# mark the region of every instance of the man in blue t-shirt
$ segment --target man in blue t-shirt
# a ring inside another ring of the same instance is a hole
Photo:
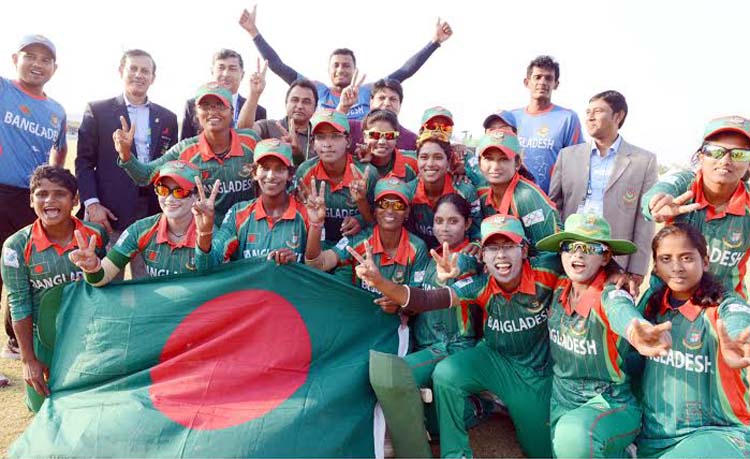
[[[329,59],[329,74],[331,81],[331,86],[319,81],[314,81],[318,91],[318,108],[336,109],[339,103],[341,92],[352,83],[356,68],[356,59],[352,50],[341,48],[333,51]],[[256,25],[256,6],[250,11],[244,10],[239,22],[242,27],[249,33],[262,57],[268,61],[269,68],[289,84],[304,76],[283,62],[277,53],[265,40],[261,35]],[[448,23],[438,18],[435,34],[431,41],[400,68],[386,78],[402,82],[410,77],[419,70],[436,49],[452,35],[452,29]],[[358,101],[352,106],[347,114],[348,119],[355,120],[362,120],[370,110],[370,104],[372,84],[359,85]]]
[[[16,72],[16,80],[0,78],[0,246],[10,236],[36,219],[36,215],[30,205],[29,179],[38,166],[50,162],[54,165],[63,165],[67,150],[66,137],[66,116],[63,107],[45,94],[44,87],[54,74],[57,68],[55,47],[49,39],[40,35],[27,35],[20,40],[12,57]],[[9,341],[0,355],[6,358],[19,359],[18,348],[7,308],[5,314],[5,326]],[[8,381],[0,376],[0,388]],[[3,282],[0,278],[0,291]]]
[[[539,56],[529,63],[524,84],[531,94],[528,107],[515,109],[512,113],[518,124],[518,139],[523,150],[523,163],[533,175],[537,184],[544,192],[548,193],[551,174],[559,152],[562,148],[583,142],[580,121],[574,111],[552,104],[551,97],[553,92],[559,85],[560,69],[558,64],[551,56]]]

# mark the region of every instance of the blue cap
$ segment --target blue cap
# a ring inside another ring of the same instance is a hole
[[[31,35],[27,35],[22,38],[18,44],[16,52],[22,51],[25,47],[35,44],[39,44],[47,48],[52,54],[54,59],[56,59],[56,49],[53,43],[47,38],[41,35],[37,34],[33,34]]]
[[[483,123],[484,129],[487,129],[492,121],[499,119],[511,127],[515,130],[517,129],[517,122],[514,115],[510,111],[506,110],[499,110],[493,113],[486,117]]]

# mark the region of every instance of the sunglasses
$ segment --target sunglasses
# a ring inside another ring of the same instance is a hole
[[[383,210],[402,211],[406,210],[407,206],[402,200],[381,199],[376,203],[378,207]]]
[[[400,132],[398,131],[380,131],[373,129],[364,131],[364,133],[368,139],[373,140],[379,140],[384,137],[388,141],[395,140],[399,138]]]
[[[738,148],[732,149],[728,149],[718,145],[706,143],[701,148],[701,154],[717,160],[723,158],[728,153],[732,161],[739,162],[746,162],[750,161],[750,149],[742,149]]]
[[[560,250],[563,252],[575,253],[573,252],[579,251],[584,254],[590,255],[594,254],[599,255],[603,254],[609,250],[607,246],[603,244],[599,243],[590,243],[578,241],[563,241],[560,245]]]
[[[424,124],[423,127],[425,130],[436,131],[448,132],[452,132],[454,126],[444,123],[445,122],[433,121],[431,120]]]
[[[183,188],[179,187],[171,189],[161,183],[157,183],[154,188],[157,195],[161,197],[166,197],[171,194],[174,198],[179,199],[184,199],[193,194],[194,190],[187,190]]]

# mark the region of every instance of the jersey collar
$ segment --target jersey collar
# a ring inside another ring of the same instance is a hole
[[[457,253],[461,252],[461,250],[470,244],[470,240],[466,237],[460,244],[451,250],[452,253]],[[440,243],[434,250],[440,255],[442,255],[443,246]]]
[[[373,254],[382,254],[379,265],[384,266],[391,265],[395,263],[404,266],[406,266],[415,255],[414,251],[409,242],[409,236],[406,229],[402,228],[400,239],[395,258],[389,257],[382,244],[380,238],[379,226],[377,224],[374,229],[371,239]]]
[[[703,309],[701,306],[696,305],[692,302],[692,298],[677,308],[672,307],[669,302],[669,289],[666,289],[663,296],[659,313],[663,315],[669,310],[677,310],[686,318],[691,322],[694,322],[697,317],[699,316]]]
[[[536,295],[535,277],[528,260],[524,260],[521,273],[521,281],[515,290],[511,292],[506,292],[497,282],[494,277],[490,275],[488,283],[489,293],[493,295],[502,295],[507,301],[515,294],[520,293],[530,295]]]
[[[406,160],[403,154],[396,147],[393,154],[393,163],[390,172],[382,178],[386,178],[395,177],[400,179],[405,180],[406,176]]]
[[[437,200],[434,202],[430,201],[430,200],[426,193],[423,179],[419,178],[417,184],[414,196],[412,200],[413,204],[422,204],[427,205],[433,208]],[[452,178],[450,174],[446,174],[443,189],[441,192],[440,197],[444,196],[447,194],[454,193],[455,189],[452,183]]]
[[[351,166],[353,162],[350,155],[346,154],[346,162],[342,180],[337,184],[333,184],[328,174],[325,170],[322,162],[320,159],[317,164],[313,169],[313,176],[318,180],[323,180],[327,181],[331,192],[335,192],[349,186],[354,179],[354,177],[351,171]]]
[[[510,209],[515,189],[520,179],[520,174],[516,172],[510,182],[505,192],[500,201],[500,206],[496,207],[494,203],[493,194],[493,190],[491,186],[489,188],[486,199],[486,205],[496,210],[499,214],[506,215],[510,214]]]
[[[209,144],[206,138],[205,132],[202,132],[199,136],[199,141],[198,143],[201,159],[206,162],[213,159],[223,165],[224,159],[235,156],[243,157],[244,155],[239,137],[234,129],[230,129],[231,140],[230,141],[230,151],[222,158],[217,157]]]
[[[52,246],[60,257],[68,251],[78,247],[76,238],[72,235],[71,241],[67,245],[63,247],[49,240],[44,230],[40,219],[38,219],[32,224],[31,235],[31,241],[37,253],[41,252]],[[101,247],[101,237],[95,231],[83,224],[80,220],[73,216],[70,216],[74,223],[74,230],[79,230],[82,234],[87,242],[93,234],[97,237],[97,247]]]
[[[694,202],[700,205],[700,209],[706,209],[706,221],[725,217],[727,213],[732,215],[743,216],[746,214],[746,209],[750,204],[750,198],[743,182],[739,183],[735,191],[731,197],[724,211],[720,212],[716,212],[714,206],[709,203],[706,198],[703,189],[704,186],[702,173],[700,170],[696,176],[691,188],[695,197]]]
[[[166,243],[173,249],[185,247],[191,248],[195,248],[197,236],[195,224],[192,218],[187,231],[186,236],[182,242],[175,242],[170,240],[168,234],[168,224],[166,215],[162,214],[159,220],[156,240],[157,244],[161,244]]]
[[[601,295],[606,279],[606,274],[603,269],[600,271],[583,294],[575,308],[572,308],[569,301],[569,295],[572,289],[572,281],[568,280],[567,284],[562,293],[560,300],[567,315],[572,315],[574,311],[583,317],[588,317],[590,311],[597,303],[601,301]]]
[[[258,198],[253,204],[251,208],[251,212],[254,211],[255,219],[257,221],[266,218],[270,230],[273,227],[274,223],[272,219],[268,215],[265,210],[262,203],[262,199]],[[298,210],[299,204],[293,196],[290,196],[288,206],[278,221],[285,220],[294,220]]]

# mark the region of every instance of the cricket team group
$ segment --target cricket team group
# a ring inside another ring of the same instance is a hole
[[[5,358],[21,359],[29,409],[37,411],[49,393],[47,382],[53,351],[40,341],[36,328],[42,293],[57,285],[79,281],[103,288],[129,270],[132,278],[176,275],[255,257],[275,264],[302,263],[373,293],[375,307],[399,316],[410,332],[409,352],[400,358],[414,377],[389,382],[370,374],[396,456],[405,456],[428,437],[409,435],[404,425],[429,431],[443,457],[473,457],[468,431],[501,403],[512,421],[523,453],[530,457],[747,457],[750,453],[750,310],[745,279],[750,242],[750,120],[734,115],[707,121],[702,142],[685,155],[686,168],[658,178],[656,155],[627,142],[619,133],[629,112],[625,96],[611,89],[591,96],[585,114],[586,142],[576,113],[550,101],[560,81],[560,66],[550,55],[530,61],[523,80],[530,97],[527,107],[490,113],[483,122],[484,133],[472,148],[453,141],[454,118],[446,107],[427,108],[415,133],[400,124],[398,116],[405,96],[401,86],[454,34],[449,23],[438,20],[431,41],[391,74],[370,84],[359,74],[354,53],[344,47],[330,53],[328,82],[314,81],[286,64],[259,31],[256,9],[243,11],[239,23],[262,56],[246,78],[247,99],[238,94],[246,70],[241,54],[226,48],[215,53],[210,78],[187,102],[180,127],[176,114],[150,100],[147,93],[156,76],[156,63],[148,52],[136,48],[123,53],[119,68],[124,91],[115,98],[88,103],[78,133],[74,174],[65,168],[67,122],[64,108],[43,91],[58,67],[55,44],[41,34],[22,37],[13,56],[15,79],[0,78],[0,231],[2,284],[7,298]],[[284,118],[270,121],[260,103],[268,68],[288,84]],[[428,387],[435,398],[415,414],[402,408]]]

